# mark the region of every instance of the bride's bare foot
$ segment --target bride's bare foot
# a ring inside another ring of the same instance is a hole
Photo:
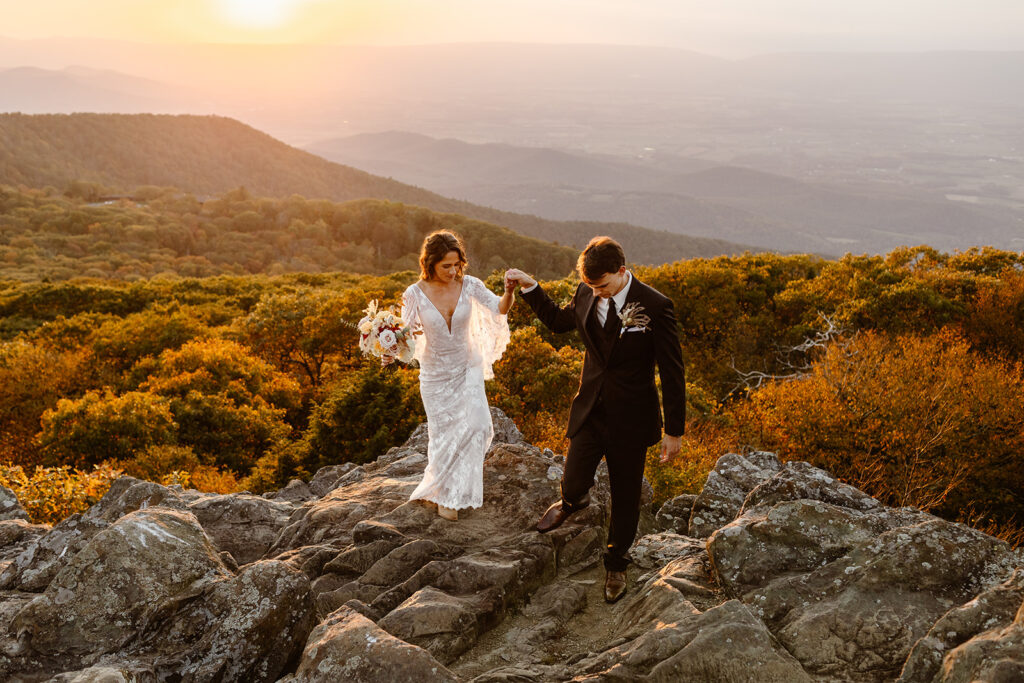
[[[452,521],[458,521],[458,512],[457,510],[440,505],[438,505],[438,512],[439,516],[447,520]]]

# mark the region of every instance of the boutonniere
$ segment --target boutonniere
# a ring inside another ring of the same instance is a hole
[[[620,315],[621,324],[620,331],[620,338],[626,331],[635,331],[646,332],[650,321],[650,317],[643,313],[644,308],[636,302],[631,302],[623,306]]]

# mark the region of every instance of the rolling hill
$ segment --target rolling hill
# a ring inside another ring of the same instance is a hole
[[[841,183],[812,182],[775,173],[662,153],[632,159],[570,151],[497,144],[477,144],[400,132],[390,132],[331,139],[305,147],[321,156],[476,203],[557,220],[615,220],[688,235],[719,238],[741,243],[767,245],[775,249],[838,254],[846,251],[884,253],[900,245],[925,243],[947,250],[961,249],[976,242],[1012,249],[1019,248],[1020,214],[1009,208],[950,200],[940,191],[877,182]]]
[[[0,183],[29,187],[64,187],[77,180],[97,183],[126,194],[143,185],[172,186],[201,197],[221,193],[242,186],[257,196],[286,197],[293,194],[336,201],[369,198],[384,199],[460,215],[506,227],[528,236],[580,248],[594,234],[608,234],[622,241],[632,262],[655,264],[691,257],[738,253],[750,248],[716,239],[691,238],[619,223],[595,221],[553,221],[446,198],[432,192],[341,165],[288,145],[233,119],[211,116],[84,114],[62,115],[0,114]]]

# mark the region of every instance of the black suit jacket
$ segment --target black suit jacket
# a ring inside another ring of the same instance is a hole
[[[539,286],[522,295],[541,321],[554,332],[578,330],[584,342],[586,350],[580,386],[571,406],[567,434],[570,439],[580,430],[597,401],[601,396],[616,436],[628,443],[642,442],[645,447],[661,441],[662,419],[655,380],[655,364],[661,377],[665,433],[675,436],[683,435],[685,427],[685,377],[676,319],[671,300],[633,276],[625,303],[637,302],[651,319],[647,331],[626,332],[615,338],[609,350],[605,340],[591,336],[587,323],[596,299],[590,287],[581,282],[567,306],[559,308]]]

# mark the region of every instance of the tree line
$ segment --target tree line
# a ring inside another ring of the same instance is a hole
[[[131,279],[158,277],[337,272],[382,273],[417,268],[419,249],[425,234],[444,227],[462,234],[481,273],[518,263],[534,269],[544,277],[562,277],[574,267],[574,250],[523,236],[493,224],[383,200],[355,200],[343,203],[292,196],[281,199],[257,198],[242,187],[202,201],[174,188],[142,187],[128,197],[111,195],[111,188],[75,180],[63,193],[0,186],[0,263],[6,278],[30,281],[82,278]]]

